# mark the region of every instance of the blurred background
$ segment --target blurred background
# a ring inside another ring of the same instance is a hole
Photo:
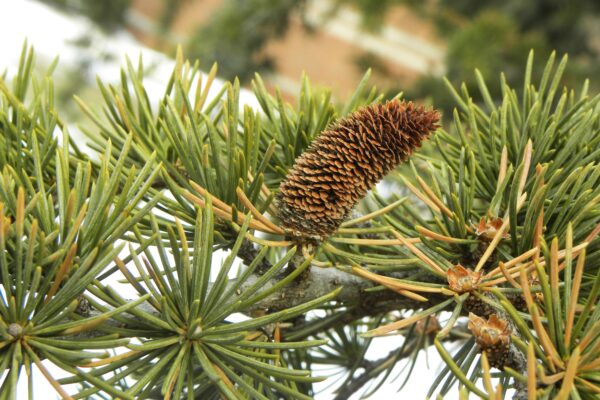
[[[208,71],[214,62],[218,62],[220,78],[228,79],[239,78],[243,85],[248,85],[255,72],[261,73],[270,90],[279,88],[285,99],[292,100],[299,91],[302,74],[306,73],[314,85],[332,90],[334,99],[345,100],[368,68],[372,70],[372,83],[391,95],[402,90],[408,98],[426,99],[447,112],[453,103],[440,79],[445,75],[455,85],[464,81],[470,90],[476,87],[473,70],[476,66],[490,83],[493,96],[500,92],[498,76],[502,70],[513,85],[519,86],[529,48],[535,49],[537,63],[542,64],[552,50],[569,53],[570,61],[565,80],[582,82],[584,77],[600,76],[600,1],[594,0],[299,0],[38,0],[74,18],[87,18],[104,35],[130,36],[134,41],[169,57],[173,57],[177,44],[183,45],[185,57],[199,60],[204,71]],[[76,88],[79,93],[86,84],[95,84],[89,70],[102,60],[110,60],[115,46],[110,42],[96,43],[94,29],[84,29],[67,37],[71,46],[79,46],[78,57],[69,63],[70,72],[59,87],[61,99],[69,99]],[[10,8],[24,0],[4,2],[3,8]],[[597,92],[600,79],[596,79],[591,90]],[[61,28],[48,26],[53,32]]]

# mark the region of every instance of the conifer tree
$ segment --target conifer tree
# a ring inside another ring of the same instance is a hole
[[[475,104],[465,87],[447,87],[457,105],[452,116],[403,100],[400,93],[385,104],[383,95],[368,86],[368,72],[347,104],[334,104],[328,92],[314,91],[305,77],[296,102],[289,104],[267,92],[258,74],[251,85],[260,106],[259,110],[240,104],[238,80],[224,85],[216,96],[207,96],[218,70],[201,75],[198,64],[185,61],[180,51],[162,99],[150,99],[144,87],[144,63],[125,62],[119,85],[98,84],[105,104],[78,104],[89,120],[86,149],[73,141],[54,101],[51,73],[36,73],[33,50],[25,47],[15,76],[0,75],[0,399],[17,399],[17,382],[23,378],[33,390],[32,369],[38,369],[62,398],[177,399],[310,399],[317,395],[312,385],[327,378],[317,373],[320,366],[335,367],[344,379],[335,382],[337,399],[376,392],[382,385],[404,386],[393,379],[396,365],[408,365],[403,381],[418,373],[413,367],[421,349],[438,352],[445,364],[431,384],[429,398],[459,392],[460,398],[595,399],[600,395],[600,239],[600,96],[589,94],[587,81],[577,90],[560,86],[567,57],[557,62],[553,53],[542,72],[533,69],[533,52],[527,61],[523,87],[513,88],[501,77],[502,97],[492,99],[480,72],[474,71],[483,103]],[[376,361],[365,356],[384,334],[398,339],[388,355]],[[54,378],[50,364],[64,371],[68,377]],[[120,280],[121,290],[109,283]]]

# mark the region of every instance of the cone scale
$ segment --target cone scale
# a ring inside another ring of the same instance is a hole
[[[326,237],[334,233],[347,218],[358,201],[387,174],[410,156],[438,126],[439,115],[437,111],[395,99],[382,104],[377,104],[364,107],[345,118],[338,120],[319,135],[302,155],[296,159],[295,164],[281,184],[277,199],[281,224],[290,235],[296,237]]]

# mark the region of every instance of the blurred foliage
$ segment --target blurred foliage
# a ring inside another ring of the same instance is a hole
[[[131,0],[104,0],[100,1],[78,0],[38,0],[44,3],[57,7],[66,11],[85,15],[105,30],[111,30],[124,24],[126,12],[130,6]]]
[[[191,58],[200,58],[202,67],[209,67],[212,63],[217,62],[222,76],[229,79],[237,77],[242,81],[246,81],[253,77],[253,73],[273,69],[272,61],[269,56],[261,53],[268,40],[282,36],[288,27],[291,12],[297,7],[302,6],[303,1],[283,0],[230,0],[225,2],[221,10],[211,18],[210,22],[198,30],[188,41],[187,52]]]
[[[510,82],[518,82],[522,81],[521,64],[530,49],[534,49],[541,54],[549,54],[547,43],[541,35],[535,32],[527,33],[521,33],[515,21],[504,14],[493,11],[484,11],[463,28],[458,30],[452,35],[448,45],[446,56],[446,75],[449,80],[454,83],[464,82],[469,89],[473,90],[477,85],[473,70],[477,67],[486,78],[494,76],[502,71]],[[436,106],[450,112],[453,100],[443,86],[440,77],[429,75],[420,78],[409,91],[412,96],[434,98]],[[492,83],[489,87],[492,97],[498,97],[501,93],[500,85]]]
[[[335,10],[338,10],[341,6],[348,5],[356,8],[362,16],[362,23],[364,28],[375,31],[382,27],[382,23],[389,8],[402,3],[402,0],[335,0],[334,3],[333,13],[330,15],[335,15]]]
[[[514,82],[514,79],[522,75],[522,61],[531,48],[536,49],[537,54],[541,48],[546,53],[544,40],[541,36],[534,33],[520,34],[515,22],[505,15],[490,11],[485,11],[474,19],[471,24],[456,33],[448,46],[447,55],[448,60],[457,61],[447,63],[447,73],[450,78],[466,82],[468,86],[474,86],[475,80],[472,71],[477,67],[484,76],[492,76],[502,69],[509,81]]]
[[[600,47],[597,40],[600,17],[600,3],[592,0],[580,0],[566,3],[552,0],[539,0],[524,2],[516,0],[503,1],[441,0],[433,2],[419,2],[408,0],[403,2],[433,21],[442,35],[448,38],[448,50],[446,55],[447,77],[455,86],[463,82],[474,93],[477,86],[472,72],[476,66],[486,78],[491,78],[502,71],[508,80],[518,85],[522,84],[522,77],[519,72],[521,63],[530,49],[534,49],[542,61],[553,49],[570,54],[571,61],[563,77],[564,81],[571,84],[599,73]],[[411,96],[435,98],[435,105],[449,112],[452,101],[438,77],[426,76],[419,80],[409,92]],[[493,84],[488,86],[492,96],[497,97],[501,89],[499,84]],[[481,97],[475,97],[473,101],[482,101]],[[593,93],[598,87],[591,87]]]
[[[438,5],[440,23],[444,18],[447,22],[452,13],[459,14],[465,18],[473,19],[485,12],[492,10],[509,18],[513,21],[521,32],[535,32],[543,36],[552,47],[561,52],[567,52],[574,55],[589,53],[594,51],[590,35],[592,24],[597,23],[600,16],[600,3],[594,0],[575,0],[567,2],[552,0],[534,0],[525,2],[517,0],[490,0],[484,1],[462,0],[439,0]]]
[[[163,12],[160,19],[160,27],[165,31],[169,29],[174,21],[180,8],[184,3],[190,0],[163,0]]]

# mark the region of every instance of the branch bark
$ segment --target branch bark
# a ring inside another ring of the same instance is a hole
[[[339,303],[346,305],[354,305],[367,303],[371,304],[393,300],[398,308],[413,308],[421,303],[397,294],[389,290],[373,292],[365,292],[366,289],[374,287],[373,283],[362,278],[332,267],[328,268],[322,268],[311,266],[309,270],[279,292],[271,295],[254,304],[248,311],[260,309],[271,311],[277,311],[296,306],[324,295],[342,286],[342,289],[336,299]],[[260,276],[252,275],[240,286],[242,292],[252,286]],[[278,277],[268,281],[261,290],[267,290],[279,282],[282,277]]]

